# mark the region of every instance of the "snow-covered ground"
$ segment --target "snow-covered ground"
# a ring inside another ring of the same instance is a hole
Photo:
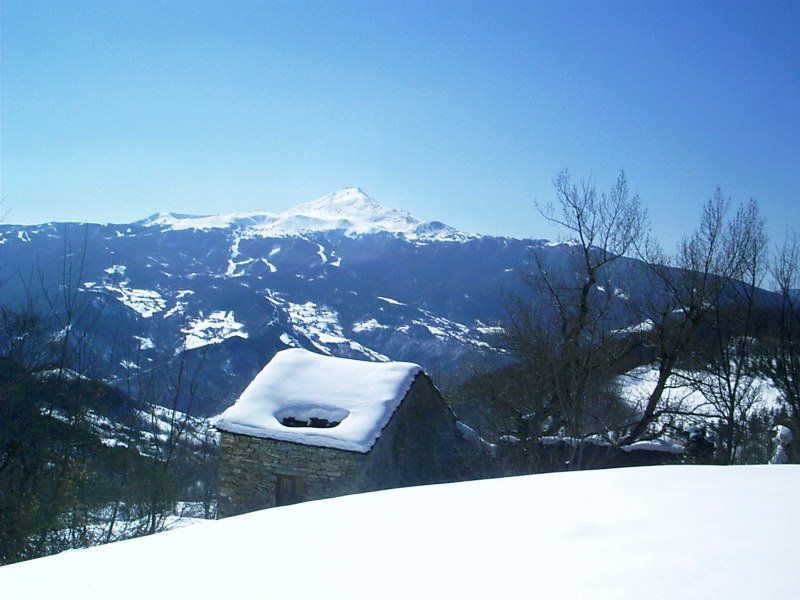
[[[677,370],[668,380],[663,399],[671,408],[694,412],[700,415],[715,414],[711,401],[697,388],[703,388],[698,382],[703,383],[712,389],[721,384],[708,375],[698,372]],[[636,368],[617,379],[622,396],[635,406],[643,407],[656,384],[658,377],[658,369],[651,365]],[[740,395],[747,391],[757,399],[754,404],[756,408],[776,409],[780,404],[780,393],[766,377],[743,377],[740,386]]]
[[[281,598],[479,598],[648,599],[703,598],[787,600],[798,598],[800,575],[796,562],[800,541],[800,466],[696,467],[674,466],[551,474],[392,490],[277,508],[100,547],[76,551],[0,568],[0,590],[3,598]]]

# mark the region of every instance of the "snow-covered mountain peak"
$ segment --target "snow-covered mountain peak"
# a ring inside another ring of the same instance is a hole
[[[320,198],[314,201],[302,204],[295,208],[294,211],[301,209],[321,209],[340,210],[346,212],[354,210],[385,210],[362,190],[358,187],[348,187],[337,191],[334,193]]]
[[[426,223],[404,211],[382,206],[357,187],[349,187],[278,214],[260,211],[232,213],[224,215],[206,216],[182,215],[171,213],[158,213],[144,220],[139,224],[173,230],[186,229],[196,229],[200,230],[237,228],[245,237],[280,237],[334,231],[340,231],[349,236],[379,233],[383,232],[404,237],[412,241],[462,241],[475,237],[458,231],[438,221]]]
[[[332,194],[307,203],[302,204],[286,212],[324,218],[334,218],[344,219],[354,223],[365,220],[369,220],[378,223],[393,216],[414,225],[419,224],[419,220],[402,211],[386,208],[380,205],[359,188],[353,187],[340,190]]]
[[[423,222],[404,211],[383,207],[367,195],[359,188],[346,188],[311,202],[302,204],[280,215],[280,223],[275,223],[276,228],[287,226],[291,229],[298,222],[304,227],[310,226],[313,231],[342,230],[348,235],[356,235],[369,233],[386,232],[397,234],[411,234]]]

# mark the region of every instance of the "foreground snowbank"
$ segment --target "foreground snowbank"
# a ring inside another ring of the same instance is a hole
[[[475,598],[480,597],[593,598],[658,598],[794,599],[800,589],[800,573],[795,562],[800,546],[800,466],[730,467],[695,467],[673,466],[541,475],[385,491],[272,509],[137,539],[0,568],[0,590],[3,598],[281,598]]]

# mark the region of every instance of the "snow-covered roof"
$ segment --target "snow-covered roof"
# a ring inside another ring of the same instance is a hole
[[[222,431],[311,445],[361,452],[369,451],[410,388],[421,367],[413,363],[399,362],[371,362],[319,355],[303,349],[288,349],[278,353],[255,378],[234,404],[215,419],[215,426]]]
[[[662,439],[657,440],[645,440],[636,442],[632,444],[621,446],[622,450],[626,452],[641,451],[666,452],[673,454],[683,454],[686,448],[681,444]]]

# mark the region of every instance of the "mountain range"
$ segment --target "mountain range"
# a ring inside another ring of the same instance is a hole
[[[424,222],[403,211],[382,207],[358,188],[348,188],[282,213],[244,212],[213,216],[158,214],[130,224],[50,223],[32,226],[0,225],[0,289],[3,306],[19,306],[29,301],[45,312],[73,315],[70,327],[92,327],[94,347],[112,368],[96,375],[120,385],[136,370],[146,370],[161,357],[202,357],[205,390],[199,412],[209,414],[229,405],[253,377],[280,348],[301,347],[327,354],[371,360],[400,360],[416,362],[439,381],[458,381],[475,365],[503,359],[497,336],[507,316],[507,298],[535,294],[520,278],[520,271],[526,269],[532,252],[545,253],[553,265],[566,265],[569,243],[466,234],[437,221]],[[617,284],[620,298],[635,292],[635,260],[631,272]]]

